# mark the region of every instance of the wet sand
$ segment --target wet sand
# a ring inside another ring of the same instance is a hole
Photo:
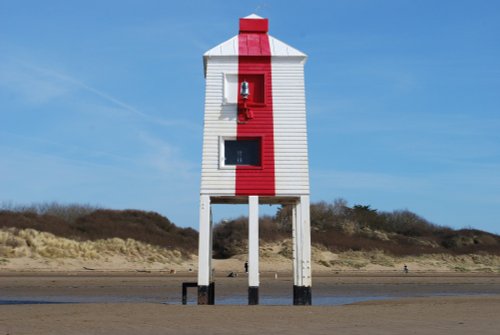
[[[493,274],[416,274],[412,275],[347,273],[315,276],[313,287],[313,304],[315,298],[333,296],[367,296],[385,298],[390,300],[376,300],[340,306],[267,306],[221,305],[211,306],[179,305],[182,281],[197,281],[193,274],[134,273],[0,273],[0,300],[31,300],[69,302],[88,302],[83,303],[8,305],[0,305],[0,334],[231,334],[399,334],[403,333],[422,334],[498,334],[500,327],[500,276]],[[237,278],[216,277],[216,300],[235,296],[246,297],[247,278],[241,276]],[[263,274],[261,281],[261,296],[270,295],[287,297],[291,296],[291,277],[284,275],[275,280],[273,274]]]
[[[126,302],[140,302],[177,304],[181,303],[181,286],[183,282],[197,282],[194,273],[184,273],[172,275],[158,272],[154,273],[127,272],[119,273],[90,272],[34,273],[0,273],[0,300],[36,300],[58,302],[96,302],[103,303]],[[390,298],[440,296],[481,295],[500,295],[500,275],[496,274],[425,273],[413,274],[375,273],[340,273],[338,274],[318,274],[313,277],[313,298],[338,297],[370,297]],[[260,293],[262,297],[271,296],[291,299],[293,285],[291,274],[280,274],[276,280],[273,273],[262,273],[261,278]],[[216,302],[230,298],[239,297],[244,300],[247,294],[247,276],[241,274],[236,278],[228,278],[222,275],[215,278]],[[189,290],[189,298],[194,299],[196,295],[196,288]]]

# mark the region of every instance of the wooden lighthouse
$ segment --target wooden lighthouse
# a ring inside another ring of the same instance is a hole
[[[200,207],[198,287],[198,304],[213,304],[213,281],[211,268],[212,252],[212,237],[211,204],[249,204],[248,260],[249,282],[248,298],[249,304],[259,304],[259,204],[280,204],[293,206],[293,271],[294,275],[293,302],[297,305],[311,305],[311,266],[308,157],[304,73],[305,54],[273,37],[268,34],[268,20],[254,14],[239,20],[239,34],[206,52],[203,57],[206,83]]]

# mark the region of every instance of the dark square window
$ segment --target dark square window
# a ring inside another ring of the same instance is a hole
[[[226,165],[236,165],[261,166],[261,150],[260,139],[240,139],[238,140],[225,140],[224,143],[225,160],[224,163]]]

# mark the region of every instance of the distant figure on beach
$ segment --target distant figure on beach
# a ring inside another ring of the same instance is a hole
[[[246,273],[248,273],[248,261],[246,261],[244,265],[245,274]]]
[[[403,268],[404,273],[407,274],[409,271],[407,265],[405,264]]]

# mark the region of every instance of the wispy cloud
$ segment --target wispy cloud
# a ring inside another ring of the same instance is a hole
[[[26,68],[31,69],[35,73],[39,73],[45,76],[50,80],[55,80],[67,84],[67,86],[74,87],[92,93],[101,98],[125,110],[135,114],[142,117],[148,117],[148,115],[140,111],[126,103],[102,91],[88,85],[83,82],[72,77],[66,74],[58,72],[54,70],[35,66],[28,64],[24,64]]]
[[[41,137],[16,134],[8,131],[0,130],[0,148],[15,148],[17,152],[20,150],[24,143],[26,143],[26,147],[34,154],[40,154],[41,151],[46,152],[46,155],[53,158],[64,159],[68,159],[68,154],[57,154],[62,151],[75,153],[72,156],[73,161],[77,161],[82,164],[86,164],[90,163],[87,157],[106,157],[116,162],[127,163],[133,163],[134,159],[133,158],[107,151],[94,149],[87,146],[81,146],[73,145],[67,142],[57,141]],[[39,147],[46,148],[48,150],[40,150]],[[105,166],[102,164],[98,164],[98,166]],[[76,157],[81,157],[78,159],[74,158]]]
[[[10,61],[0,58],[0,88],[15,94],[29,104],[43,104],[62,96],[69,94],[73,88],[63,81],[57,79],[39,71],[35,71],[20,63]]]
[[[117,198],[121,197],[120,192],[133,192],[124,185],[129,182],[135,185],[133,189],[140,194],[160,194],[165,203],[179,201],[174,194],[185,197],[198,174],[189,160],[183,157],[184,149],[167,140],[169,134],[174,134],[178,131],[189,131],[200,130],[200,126],[188,120],[160,118],[149,114],[125,101],[79,79],[65,71],[38,65],[33,62],[25,62],[10,60],[0,56],[0,71],[0,95],[13,97],[9,107],[21,112],[11,112],[8,119],[15,122],[0,124],[0,149],[2,160],[0,182],[0,198],[15,200],[29,195],[31,201],[69,199],[76,201],[87,199],[120,207],[118,200],[107,198],[108,194],[115,193]],[[42,124],[34,124],[37,112],[51,113],[51,117],[41,118]],[[146,197],[134,206],[149,208],[151,200]],[[7,116],[8,109],[3,109],[0,117]],[[172,193],[162,193],[167,188],[176,192]],[[137,198],[130,196],[129,202]]]
[[[169,175],[174,174],[187,178],[194,178],[193,171],[196,167],[190,162],[181,157],[181,150],[176,146],[163,140],[144,132],[139,134],[139,138],[148,148],[145,153],[144,162],[156,169],[163,174]]]
[[[150,115],[116,97],[111,95],[80,80],[68,74],[52,69],[25,62],[0,59],[2,61],[0,65],[0,87],[17,95],[24,101],[34,105],[44,104],[61,97],[71,98],[71,95],[83,91],[91,94],[117,107],[117,109],[130,114],[144,121],[154,124],[171,127],[181,127],[191,129],[198,129],[199,125],[193,123],[187,120],[177,119],[165,119]]]

